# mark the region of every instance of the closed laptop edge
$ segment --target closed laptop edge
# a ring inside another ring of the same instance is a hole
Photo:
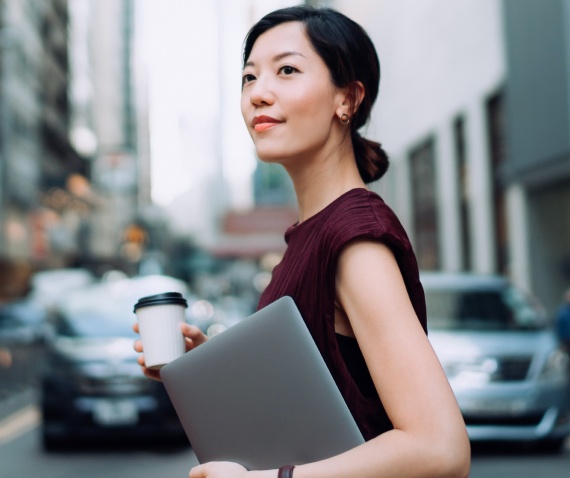
[[[320,460],[346,451],[365,441],[333,379],[292,298],[283,297],[162,368],[160,374],[166,389],[199,462],[218,461],[235,461],[251,470],[275,468],[287,463],[299,464]]]

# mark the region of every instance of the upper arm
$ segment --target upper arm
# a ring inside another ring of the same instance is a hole
[[[395,428],[407,431],[416,431],[429,434],[434,431],[442,432],[442,427],[450,427],[450,430],[465,429],[456,402],[445,375],[412,306],[400,269],[391,250],[381,242],[359,241],[350,244],[343,250],[339,259],[336,279],[337,297],[347,315],[382,402]]]

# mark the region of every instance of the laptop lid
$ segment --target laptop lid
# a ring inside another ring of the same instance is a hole
[[[300,464],[315,461],[339,454],[364,442],[362,435],[357,426],[294,302],[290,297],[283,297],[162,368],[160,374],[166,389],[198,460],[202,463],[210,461],[231,461],[239,463],[249,469],[271,469],[287,464]]]

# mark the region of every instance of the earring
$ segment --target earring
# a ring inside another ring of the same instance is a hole
[[[341,124],[346,125],[348,125],[350,122],[350,117],[345,113],[341,115],[340,120]]]

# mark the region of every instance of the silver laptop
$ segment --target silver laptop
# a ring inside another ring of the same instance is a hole
[[[276,468],[285,464],[300,464],[320,460],[343,452],[365,442],[293,300],[289,297],[283,297],[162,368],[160,374],[167,391],[198,460],[202,463],[210,461],[231,461],[239,463],[251,470]]]

